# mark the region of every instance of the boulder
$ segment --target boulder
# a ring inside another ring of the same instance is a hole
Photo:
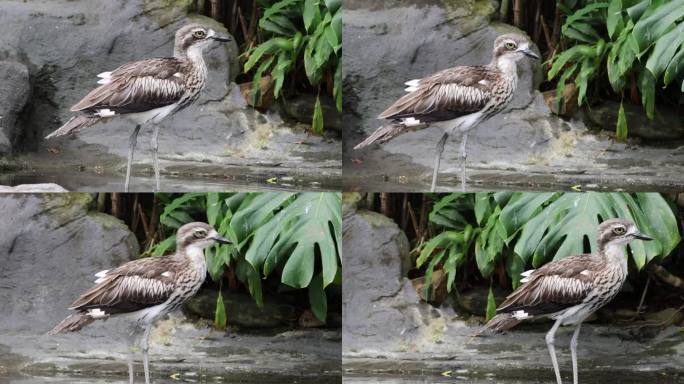
[[[352,205],[345,205],[343,225],[343,247],[345,254],[345,263],[343,271],[343,350],[354,350],[364,345],[377,347],[381,344],[389,343],[395,345],[408,338],[417,326],[414,311],[419,302],[419,298],[409,280],[405,277],[411,265],[409,254],[409,244],[405,235],[392,220],[380,214],[364,210],[356,210]]]
[[[7,194],[0,196],[0,211],[4,213],[0,225],[0,303],[3,310],[0,332],[40,334],[45,333],[71,312],[67,309],[80,293],[92,286],[95,273],[130,260],[138,255],[139,247],[136,238],[123,222],[111,216],[89,210],[93,197],[89,194],[54,193],[50,194]]]
[[[20,63],[11,61],[0,61],[0,95],[3,95],[0,101],[0,155],[11,153],[18,138],[20,131],[17,121],[29,98],[31,89],[29,79],[29,72],[27,67]]]
[[[657,106],[653,121],[648,118],[642,105],[635,105],[628,101],[624,101],[623,106],[627,123],[628,133],[629,137],[638,137],[648,140],[660,141],[680,140],[684,138],[684,123],[681,112],[666,106]],[[606,130],[610,132],[615,132],[620,107],[620,103],[613,101],[606,101],[598,105],[584,108],[584,118],[592,125]]]

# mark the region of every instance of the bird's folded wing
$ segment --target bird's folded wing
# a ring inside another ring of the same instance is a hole
[[[147,258],[127,263],[119,267],[106,272],[98,279],[99,283],[86,292],[71,305],[69,309],[78,310],[84,310],[94,308],[106,309],[108,313],[118,313],[135,311],[147,307],[163,303],[169,298],[175,288],[172,272],[168,271],[169,266],[158,262],[159,258]]]
[[[508,296],[504,302],[497,309],[497,313],[518,311],[523,310],[531,315],[549,314],[580,303],[584,300],[593,288],[593,271],[587,268],[587,263],[577,263],[574,258],[589,258],[589,255],[567,257],[555,262],[549,263],[531,273],[528,277],[528,281]]]
[[[94,111],[98,109],[108,109],[117,113],[125,113],[142,112],[175,103],[181,98],[184,92],[184,85],[183,76],[181,71],[182,63],[174,58],[156,58],[126,64],[109,73],[105,72],[99,75],[103,79],[98,82],[102,84],[87,95],[78,103],[72,107],[70,111]]]
[[[467,114],[476,112],[483,108],[492,97],[491,87],[497,75],[483,66],[469,66],[467,67],[457,67],[441,71],[423,79],[411,81],[408,94],[399,99],[379,116],[380,119],[396,119],[413,117],[423,122],[439,121],[448,120]]]

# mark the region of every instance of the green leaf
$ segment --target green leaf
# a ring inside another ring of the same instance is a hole
[[[663,80],[665,85],[668,85],[681,74],[684,69],[684,46],[682,46],[679,51],[672,59],[666,68]]]
[[[646,67],[651,73],[654,79],[657,79],[666,69],[677,52],[684,43],[684,22],[681,23],[661,37],[656,42],[653,50],[649,55],[649,57],[646,63]]]
[[[172,235],[158,243],[154,247],[151,252],[151,256],[161,256],[165,254],[167,250],[171,249],[175,249],[176,241],[176,235]]]
[[[207,215],[208,223],[214,228],[219,220],[221,212],[221,206],[219,200],[219,193],[207,193]]]
[[[622,0],[611,0],[608,7],[607,12],[606,26],[611,39],[620,34],[620,33],[624,27],[624,23],[622,13]]]
[[[304,8],[302,16],[304,21],[304,25],[307,31],[311,31],[317,26],[320,21],[320,15],[319,0],[304,0]]]
[[[328,10],[332,13],[336,12],[337,10],[341,8],[342,2],[341,0],[325,0],[325,5]]]
[[[491,284],[490,286],[487,299],[486,320],[487,321],[491,320],[496,314],[496,304]]]
[[[623,103],[621,102],[619,110],[617,123],[616,130],[616,140],[620,141],[625,142],[627,138],[628,130],[626,118],[624,110]]]
[[[337,53],[341,47],[340,43],[337,38],[337,36],[332,26],[329,26],[324,29],[325,38],[331,49],[337,54]]]
[[[317,252],[320,254],[324,285],[325,287],[333,281],[338,268],[340,257],[339,247],[341,243],[341,193],[299,193],[293,201],[273,216],[269,223],[255,231],[253,240],[245,258],[255,269],[273,270],[273,266],[280,261],[287,260],[283,268],[281,282],[296,288],[303,288],[309,285],[313,275],[314,259]]]
[[[673,26],[677,20],[684,16],[684,2],[678,1],[664,2],[661,6],[654,4],[650,6],[648,10],[653,10],[650,13],[646,12],[635,24],[632,34],[638,48],[637,56],[641,56],[648,48],[648,47]]]
[[[321,274],[317,274],[312,279],[308,289],[309,299],[310,304],[312,312],[319,321],[326,322],[327,308],[327,299],[323,284],[323,279]]]
[[[641,72],[638,81],[638,85],[641,92],[642,100],[642,104],[647,113],[647,117],[652,120],[654,118],[655,108],[655,80],[653,76],[650,71],[646,70]]]
[[[275,37],[259,45],[249,52],[249,58],[244,65],[244,73],[249,72],[259,61],[265,54],[269,54],[275,52],[278,48],[276,44],[277,40]]]
[[[312,123],[312,132],[316,134],[322,134],[324,129],[324,121],[322,109],[319,96],[317,96],[313,114]]]
[[[227,325],[227,317],[223,298],[221,289],[219,289],[217,298],[216,307],[215,313],[214,326],[219,329],[225,329]]]
[[[256,71],[252,81],[252,90],[251,95],[252,101],[252,105],[257,105],[258,103],[260,84],[263,73],[267,71],[273,62],[275,57],[271,57],[265,61],[260,65]]]
[[[342,82],[343,84],[342,75],[342,64],[338,62],[336,66],[334,77],[334,84],[333,91],[338,112],[342,112],[343,106],[342,101],[343,103],[342,92]]]

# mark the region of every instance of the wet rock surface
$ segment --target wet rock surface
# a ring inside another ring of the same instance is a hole
[[[19,153],[14,160],[36,175],[59,173],[68,189],[87,189],[77,183],[90,181],[77,173],[88,173],[92,178],[113,173],[120,175],[125,164],[128,138],[135,124],[124,118],[98,124],[74,136],[45,141],[43,137],[66,121],[72,114],[68,110],[96,85],[97,74],[128,62],[151,57],[171,56],[175,30],[188,22],[198,22],[227,34],[218,22],[202,16],[188,16],[192,6],[191,2],[143,1],[101,1],[83,2],[61,1],[20,2],[1,0],[0,37],[3,44],[0,59],[20,62],[28,68],[33,92],[20,124],[13,129],[21,131],[21,144],[14,150]],[[340,174],[340,142],[335,136],[321,137],[308,135],[307,126],[286,124],[277,115],[263,114],[246,107],[237,87],[232,81],[239,72],[236,43],[214,44],[203,54],[209,70],[207,84],[197,103],[162,121],[159,142],[162,174],[179,177],[178,167],[214,165],[214,173],[199,176],[190,170],[181,177],[209,184],[241,175],[239,184],[262,185],[278,174],[311,179],[309,183],[334,185]],[[134,171],[146,176],[151,163],[151,127],[145,127],[139,135]],[[31,176],[26,169],[20,169],[18,178]]]
[[[56,193],[52,194],[6,194],[0,198],[0,210],[5,215],[0,224],[0,327],[0,382],[34,383],[51,382],[78,382],[78,376],[85,382],[95,382],[93,377],[108,383],[109,377],[120,381],[127,377],[126,359],[128,323],[125,319],[114,318],[94,323],[76,333],[47,336],[46,332],[70,313],[67,308],[79,294],[93,285],[94,273],[123,263],[138,256],[139,246],[135,237],[122,222],[108,215],[90,211],[93,195]],[[238,332],[230,329],[226,332],[214,330],[207,321],[191,322],[178,311],[157,323],[152,334],[150,352],[153,377],[171,380],[172,376],[185,380],[228,380],[270,383],[290,382],[313,383],[339,382],[341,367],[341,336],[339,330],[295,329],[284,327]],[[136,372],[142,372],[141,357],[136,355]],[[236,313],[241,308],[227,306]],[[239,379],[245,376],[255,376],[247,380]]]
[[[405,134],[385,144],[356,151],[351,149],[383,123],[375,118],[404,92],[403,83],[456,65],[479,65],[490,61],[492,44],[497,35],[511,31],[512,27],[488,21],[492,9],[489,1],[426,1],[371,3],[356,1],[345,4],[344,25],[344,87],[346,120],[349,134],[344,136],[343,157],[344,186],[349,189],[406,191],[421,192],[429,188],[435,145],[443,133],[439,128],[431,128]],[[668,191],[684,188],[684,141],[642,142],[637,138],[626,144],[614,142],[608,134],[590,132],[581,120],[566,121],[551,114],[537,88],[540,74],[538,64],[531,66],[529,60],[519,62],[520,82],[514,98],[505,111],[474,129],[468,137],[468,186],[474,190],[500,189],[567,190],[577,185],[586,190],[614,189]],[[440,169],[437,189],[452,189],[460,183],[459,137],[452,137],[447,144]],[[613,132],[614,125],[604,129]]]
[[[447,304],[437,308],[420,301],[403,268],[408,258],[408,248],[405,236],[389,218],[348,207],[345,214],[344,227],[345,271],[344,280],[343,365],[346,373],[344,383],[451,382],[457,378],[469,382],[533,383],[553,381],[553,372],[544,336],[552,324],[547,322],[521,325],[506,333],[482,337],[472,337],[481,324],[456,312]],[[578,350],[581,382],[604,383],[611,378],[630,383],[640,383],[657,373],[664,383],[680,382],[684,374],[684,340],[679,329],[673,326],[661,327],[651,320],[641,324],[589,323],[582,325]],[[571,373],[569,346],[572,328],[561,328],[556,337],[556,346],[562,371],[567,378]],[[377,285],[372,293],[365,293],[364,286]]]
[[[2,95],[2,99],[0,99],[0,154],[5,154],[11,152],[19,134],[18,130],[17,121],[21,112],[24,108],[29,97],[30,93],[29,73],[27,68],[21,63],[10,61],[0,61],[0,95]]]

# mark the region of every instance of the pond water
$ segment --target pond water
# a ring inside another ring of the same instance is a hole
[[[527,378],[507,378],[505,372],[500,375],[489,374],[484,377],[475,377],[460,375],[455,373],[448,377],[439,375],[409,376],[400,375],[365,376],[345,375],[341,383],[346,384],[368,384],[372,383],[383,384],[406,384],[410,383],[441,384],[465,383],[472,384],[489,384],[493,383],[502,384],[546,384],[554,382],[553,373],[550,372],[544,376],[532,374]],[[674,375],[650,372],[638,373],[623,373],[611,371],[612,372],[598,373],[594,372],[585,374],[580,373],[580,380],[582,384],[603,384],[611,382],[623,384],[641,384],[648,383],[667,384],[684,383],[684,375]],[[572,382],[571,377],[566,375],[563,381]]]
[[[216,377],[192,377],[166,378],[158,378],[152,377],[152,382],[156,384],[183,383],[210,383],[253,384],[333,384],[343,382],[340,376],[329,376],[307,377],[253,374],[238,374],[224,375]],[[52,376],[26,376],[22,375],[8,376],[4,376],[0,373],[0,383],[5,384],[40,384],[44,383],[55,384],[99,384],[128,383],[128,377],[88,377],[84,376],[72,377],[62,375]],[[141,383],[145,380],[140,376],[136,376],[136,383]]]

